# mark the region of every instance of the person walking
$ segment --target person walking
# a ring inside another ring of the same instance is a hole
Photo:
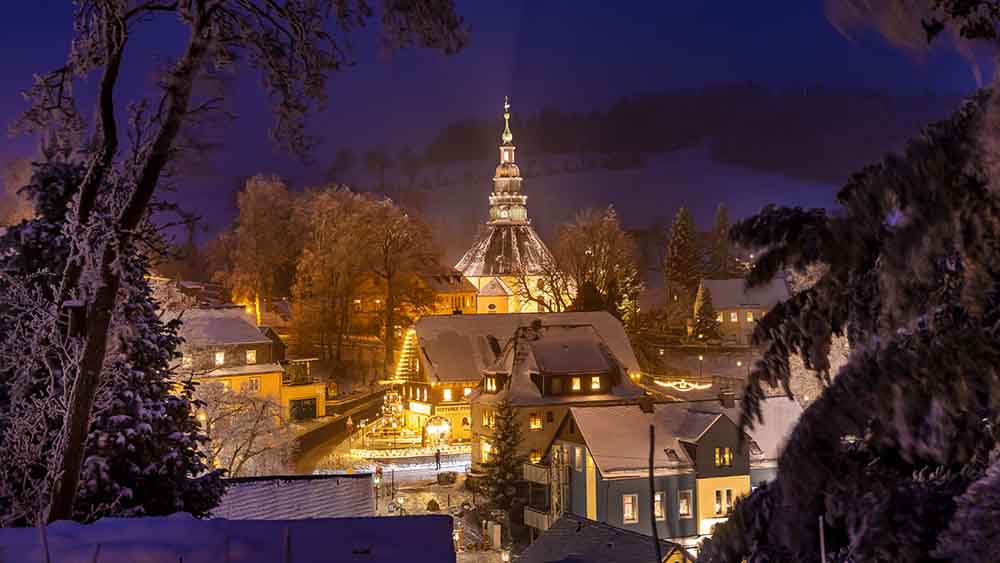
[[[441,452],[439,448],[438,447],[435,454],[435,458],[436,470],[440,470],[441,468]]]

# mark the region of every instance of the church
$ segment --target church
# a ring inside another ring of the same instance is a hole
[[[521,174],[515,158],[515,147],[510,126],[510,103],[505,99],[504,110],[504,129],[501,136],[500,159],[493,180],[493,190],[489,197],[490,219],[481,229],[476,241],[455,266],[477,289],[477,314],[500,313],[537,312],[550,310],[543,305],[551,300],[545,292],[543,272],[554,267],[553,257],[532,226],[527,211],[527,196],[523,191]]]

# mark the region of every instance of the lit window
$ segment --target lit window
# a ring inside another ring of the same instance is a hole
[[[572,389],[573,391],[577,391],[581,390],[581,378],[579,377],[573,377],[572,380]]]
[[[715,467],[732,467],[733,463],[733,453],[732,449],[728,447],[720,448],[716,447],[715,450]]]
[[[488,462],[490,458],[491,450],[491,444],[485,440],[481,440],[481,457],[484,462]]]
[[[754,322],[754,312],[752,311],[747,311],[746,314],[746,320],[749,324],[750,323]]]
[[[251,377],[242,383],[241,387],[241,391],[248,392],[259,392],[260,390],[261,381],[259,377]]]
[[[727,514],[732,511],[733,505],[733,489],[726,489],[725,494],[725,509]]]
[[[181,359],[181,366],[184,368],[191,368],[193,365],[193,359],[191,356],[187,355],[183,355]]]
[[[680,518],[691,518],[692,514],[693,494],[692,490],[681,490],[678,494],[678,514]]]
[[[724,319],[723,320],[723,315],[720,311],[717,315],[716,321],[720,323],[722,323]]]
[[[214,357],[216,366],[222,366],[225,362],[225,351],[216,351]]]
[[[465,387],[467,388],[463,388],[463,397],[466,397],[470,395],[471,393],[471,388]]]
[[[534,450],[530,452],[529,459],[531,463],[536,464],[540,462],[541,460],[541,453],[536,450]]]
[[[579,472],[579,471],[583,471],[583,447],[575,447],[574,450],[574,469]]]
[[[638,523],[638,502],[637,495],[632,494],[622,495],[623,523]]]
[[[599,376],[595,376],[593,377],[592,378],[591,385],[591,389],[594,390],[599,390],[601,387],[601,380]]]
[[[534,412],[529,414],[529,425],[531,430],[542,430],[542,422],[540,414]]]
[[[452,395],[453,397],[452,389],[444,389],[443,392],[443,399],[445,402],[452,401]]]
[[[490,427],[490,420],[489,411],[484,411],[482,421],[483,427],[488,428]]]
[[[733,311],[731,312],[730,313],[730,322],[737,323],[738,321],[738,312],[734,311]]]
[[[664,501],[665,496],[663,492],[656,492],[654,495],[654,515],[656,520],[665,520]]]
[[[422,393],[422,400],[426,401],[427,399],[427,388],[423,388]]]
[[[714,514],[718,516],[724,514],[723,510],[722,499],[722,490],[716,490],[715,495]]]
[[[256,358],[256,350],[252,349],[248,349],[246,352],[246,364],[256,364],[257,359]]]

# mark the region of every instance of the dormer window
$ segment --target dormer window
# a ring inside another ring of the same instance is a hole
[[[715,447],[715,467],[733,467],[733,452],[732,448],[726,447]]]
[[[572,382],[571,387],[572,391],[577,391],[581,390],[582,387],[581,382],[581,378],[579,377],[573,377],[571,381]]]
[[[217,351],[214,355],[214,360],[215,366],[222,366],[225,362],[225,351]]]
[[[601,378],[598,376],[593,376],[591,379],[591,389],[594,390],[600,390],[601,388]]]

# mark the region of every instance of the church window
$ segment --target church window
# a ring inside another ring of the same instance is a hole
[[[599,390],[601,387],[601,379],[599,376],[595,376],[590,379],[592,379],[591,384],[591,389],[594,390]]]

